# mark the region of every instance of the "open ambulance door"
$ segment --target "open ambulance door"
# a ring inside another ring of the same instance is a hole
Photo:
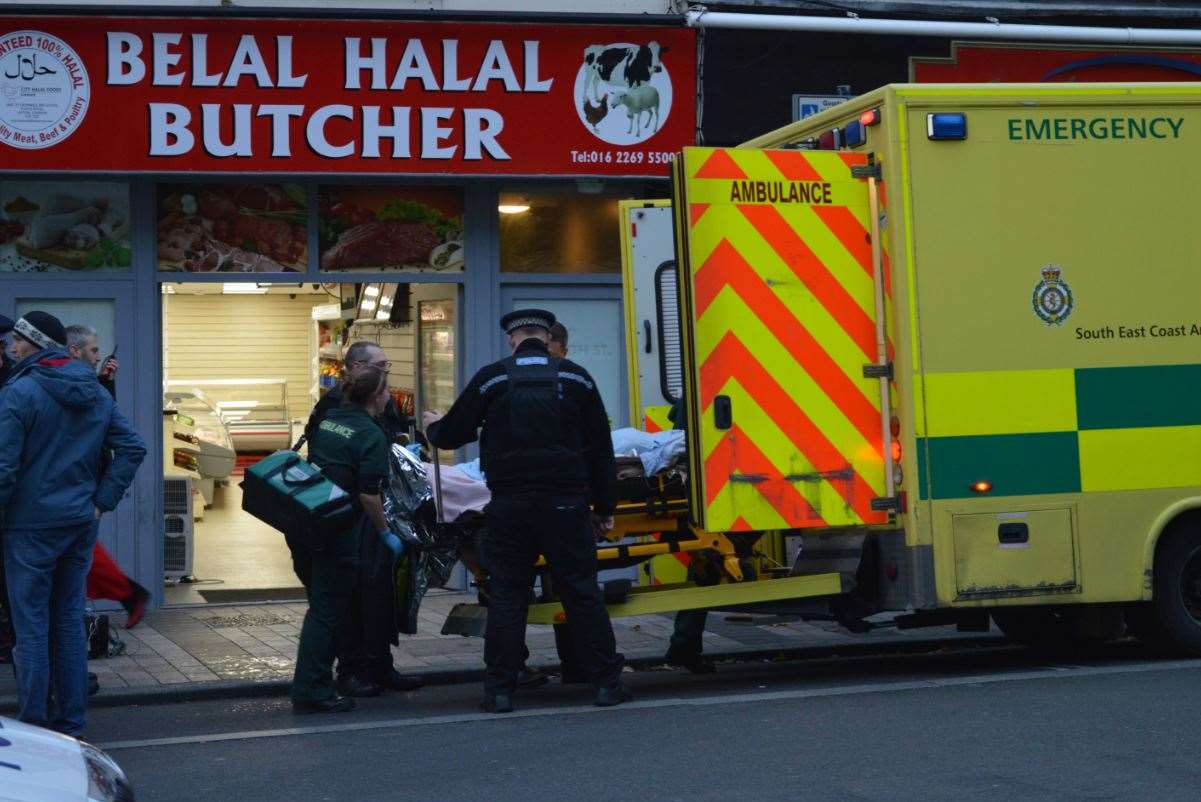
[[[884,325],[887,296],[875,168],[866,154],[793,150],[689,148],[676,159],[673,171],[683,353],[693,523],[707,531],[749,531],[856,526],[888,523],[888,511],[896,508],[891,455],[888,349]]]
[[[672,429],[667,413],[684,392],[680,349],[677,274],[671,200],[622,200],[619,204],[623,269],[623,291],[628,353],[630,416],[632,424],[649,432]]]

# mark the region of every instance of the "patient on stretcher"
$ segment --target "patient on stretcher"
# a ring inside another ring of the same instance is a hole
[[[684,431],[678,430],[650,433],[631,428],[625,428],[612,431],[614,452],[617,457],[619,486],[638,493],[638,483],[646,484],[646,479],[682,467],[685,454]],[[466,511],[482,511],[491,498],[478,458],[469,462],[443,467],[440,472],[441,490],[444,520],[453,522]],[[432,486],[434,481],[433,464],[425,463],[426,474]],[[624,479],[637,479],[633,483],[621,481]]]

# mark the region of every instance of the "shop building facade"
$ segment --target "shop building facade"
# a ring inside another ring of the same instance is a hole
[[[223,411],[233,438],[255,453],[295,438],[312,402],[332,382],[339,354],[352,337],[379,341],[393,361],[393,393],[415,412],[445,405],[476,368],[503,355],[498,316],[517,306],[538,305],[557,311],[572,330],[572,355],[597,375],[615,426],[627,424],[617,199],[664,196],[671,155],[696,139],[696,33],[652,18],[574,25],[570,20],[493,23],[460,19],[335,19],[331,17],[39,16],[0,17],[0,312],[14,316],[37,307],[97,329],[104,353],[117,352],[118,400],[153,447],[126,500],[105,522],[101,537],[132,576],[159,594],[172,557],[164,554],[164,480],[196,469],[163,413],[196,387]],[[288,422],[287,436],[266,424]]]

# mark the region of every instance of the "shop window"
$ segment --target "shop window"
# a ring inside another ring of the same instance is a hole
[[[621,264],[617,197],[581,193],[572,188],[560,191],[508,192],[500,194],[498,206],[500,229],[501,272],[512,273],[559,273],[580,274],[620,272]]]
[[[307,202],[304,187],[294,184],[173,183],[159,185],[157,193],[157,249],[159,270],[169,272],[240,272],[273,273],[306,271],[308,255]]]
[[[130,269],[132,258],[129,235],[130,223],[130,189],[127,183],[81,181],[0,180],[0,273],[32,273],[74,271],[125,271]]]
[[[319,188],[320,269],[327,271],[373,271],[460,272],[464,271],[463,222],[464,202],[462,188],[452,187],[334,185]]]

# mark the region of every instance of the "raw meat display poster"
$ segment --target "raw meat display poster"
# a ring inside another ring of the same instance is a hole
[[[157,251],[160,270],[195,272],[304,272],[307,265],[307,199],[303,186],[289,184],[161,184],[157,192]]]
[[[461,189],[448,187],[344,186],[324,186],[319,189],[319,219],[320,267],[324,270],[363,270],[460,271],[464,269],[463,236],[463,198]]]
[[[0,273],[108,270],[129,270],[132,258],[129,236],[130,204],[129,184],[110,182],[63,181],[0,181]]]

